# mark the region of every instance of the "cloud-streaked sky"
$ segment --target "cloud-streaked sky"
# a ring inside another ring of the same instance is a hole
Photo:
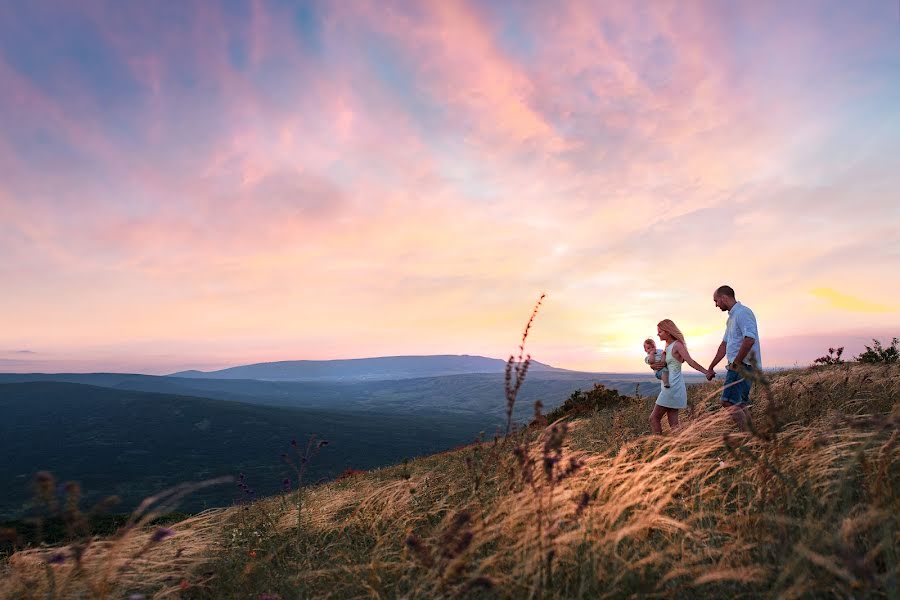
[[[758,315],[767,365],[804,363],[839,342],[858,350],[867,338],[900,335],[900,18],[895,0],[855,2],[399,2],[3,2],[0,13],[0,370],[126,370],[157,373],[274,360],[444,353],[508,356],[539,293],[549,295],[534,327],[530,349],[541,362],[585,370],[641,371],[641,342],[663,317],[676,320],[700,362],[709,362],[726,320],[710,300],[714,287],[727,282]]]

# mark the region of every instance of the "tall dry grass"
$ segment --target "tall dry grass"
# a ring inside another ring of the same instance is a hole
[[[663,437],[646,436],[649,402],[645,399],[574,422],[564,438],[559,427],[520,432],[476,488],[472,475],[472,448],[411,463],[405,473],[400,467],[374,472],[354,481],[324,485],[309,492],[302,531],[296,531],[293,516],[286,516],[270,538],[301,536],[305,551],[286,555],[277,544],[261,544],[251,560],[242,545],[210,560],[219,577],[197,595],[219,598],[243,590],[283,597],[625,597],[633,595],[699,597],[896,597],[899,492],[898,447],[900,369],[852,367],[784,373],[773,378],[769,395],[756,390],[756,433],[738,434],[728,416],[717,410],[713,384],[691,389],[692,407],[681,429]],[[252,527],[265,519],[251,510],[231,521],[231,527]],[[259,513],[280,514],[279,499],[254,506]],[[481,452],[503,442],[488,441]]]
[[[292,494],[201,515],[173,527],[175,534],[122,567],[129,553],[139,552],[151,531],[130,533],[129,543],[116,547],[97,542],[81,573],[65,572],[66,566],[45,564],[54,550],[33,550],[17,554],[4,564],[3,597],[52,598],[47,571],[54,573],[55,597],[124,597],[137,593],[149,597],[248,598],[436,598],[469,597],[530,598],[672,597],[897,598],[900,497],[900,366],[847,365],[779,373],[754,388],[753,432],[742,434],[718,406],[715,382],[690,389],[690,405],[678,430],[654,438],[647,422],[652,399],[635,399],[575,421],[517,430],[474,446],[304,490],[301,510]],[[117,574],[98,587],[102,572]]]

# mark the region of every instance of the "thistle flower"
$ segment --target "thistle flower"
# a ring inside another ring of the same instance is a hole
[[[56,564],[56,565],[64,563],[66,559],[66,555],[64,551],[57,551],[47,560],[48,564]]]
[[[456,542],[449,550],[451,556],[457,556],[463,553],[470,545],[474,537],[473,532],[466,530],[459,538]]]
[[[425,543],[413,534],[410,534],[405,541],[406,544],[417,558],[421,564],[427,568],[430,568],[435,564],[429,548]]]
[[[41,471],[35,474],[32,484],[35,498],[38,499],[52,509],[56,508],[56,482],[54,477],[49,471]]]
[[[156,529],[151,537],[151,543],[158,543],[174,535],[174,530],[170,528],[160,527]]]
[[[576,517],[580,516],[591,502],[592,496],[585,491],[583,491],[579,497],[576,507],[575,514]]]

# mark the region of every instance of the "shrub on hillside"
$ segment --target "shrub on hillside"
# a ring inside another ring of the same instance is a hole
[[[607,388],[603,385],[598,383],[592,389],[585,392],[578,390],[572,393],[566,401],[547,415],[547,419],[550,423],[563,417],[586,414],[598,409],[611,407],[631,398],[620,394],[617,390]]]
[[[814,360],[814,365],[818,364],[825,365],[834,365],[843,364],[844,362],[841,357],[845,348],[843,346],[838,348],[829,348],[827,354]]]
[[[900,348],[897,347],[900,343],[900,339],[894,337],[890,346],[885,349],[879,340],[873,339],[873,346],[865,346],[866,350],[858,355],[856,360],[861,363],[884,363],[888,364],[897,363],[900,358]]]

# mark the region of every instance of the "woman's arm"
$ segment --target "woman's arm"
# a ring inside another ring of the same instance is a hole
[[[687,363],[696,370],[706,375],[708,374],[708,370],[702,366],[691,357],[686,347],[680,342],[678,342],[673,349],[675,356],[680,360]]]

